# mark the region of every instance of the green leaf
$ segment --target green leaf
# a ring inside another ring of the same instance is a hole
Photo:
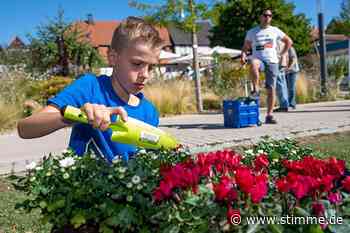
[[[321,226],[317,224],[318,225],[311,225],[308,227],[308,231],[306,232],[311,233],[322,233],[324,232],[321,227]]]
[[[304,209],[299,207],[295,207],[294,210],[295,215],[298,216],[305,216],[303,217],[311,216],[311,214]]]
[[[274,224],[270,224],[267,226],[269,230],[273,233],[283,233],[283,227],[280,225]]]
[[[112,229],[107,226],[103,224],[99,227],[99,232],[102,233],[114,233],[113,229]]]
[[[76,214],[71,218],[70,223],[75,227],[73,228],[77,228],[86,223],[86,220],[84,215],[80,212]]]
[[[248,228],[246,233],[253,233],[258,232],[258,231],[260,227],[260,225],[258,224],[252,224],[248,225]]]
[[[163,233],[179,233],[180,231],[180,227],[178,226],[170,226],[166,228],[163,230]]]
[[[193,196],[190,196],[184,200],[184,202],[193,206],[197,206],[199,203],[197,202],[200,202],[200,197],[195,195],[191,195]]]

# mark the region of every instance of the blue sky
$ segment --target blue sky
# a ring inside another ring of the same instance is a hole
[[[66,19],[69,21],[84,19],[88,13],[92,13],[95,19],[98,20],[122,19],[130,15],[142,15],[142,12],[128,6],[128,0],[3,0],[1,4],[0,23],[0,45],[7,44],[16,34],[25,40],[27,34],[35,32],[37,26],[46,23],[48,19],[52,19],[57,15],[57,11],[60,7],[64,10]],[[316,0],[286,0],[295,3],[296,7],[296,13],[305,13],[307,17],[311,19],[313,24],[316,24],[317,13]],[[322,0],[326,23],[328,23],[332,17],[339,15],[341,0]],[[142,2],[152,3],[159,2],[163,2],[160,0],[144,0]],[[210,0],[205,1],[210,3]]]

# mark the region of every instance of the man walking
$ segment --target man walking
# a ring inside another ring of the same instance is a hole
[[[259,96],[259,68],[263,62],[265,75],[266,76],[265,85],[267,89],[267,113],[265,123],[270,124],[275,124],[277,123],[272,114],[275,103],[276,95],[276,82],[279,71],[279,61],[277,51],[277,41],[282,40],[285,44],[285,48],[281,51],[281,55],[285,55],[288,51],[292,44],[292,40],[283,32],[278,27],[271,26],[272,14],[272,10],[268,9],[263,11],[260,17],[260,25],[249,30],[246,35],[241,55],[241,62],[245,64],[248,50],[252,50],[251,71],[253,79],[253,91],[252,95]]]
[[[288,97],[289,107],[293,108],[294,110],[296,107],[296,85],[297,75],[300,70],[298,62],[297,54],[293,46],[288,51],[288,66],[286,72],[286,77],[288,93]]]

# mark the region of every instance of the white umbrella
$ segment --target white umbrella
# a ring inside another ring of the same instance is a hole
[[[218,46],[214,47],[211,51],[212,55],[213,53],[217,53],[221,55],[224,54],[226,54],[232,57],[239,56],[241,54],[241,50],[233,49],[228,48],[220,46]]]
[[[161,51],[159,59],[172,59],[180,57],[180,55],[175,53],[170,52],[162,50]]]
[[[181,57],[173,59],[170,60],[169,63],[192,63],[193,59],[193,55],[191,54]],[[200,61],[204,61],[213,60],[213,57],[209,56],[207,56],[199,54],[198,59]]]

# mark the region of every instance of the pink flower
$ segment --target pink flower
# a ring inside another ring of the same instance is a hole
[[[277,188],[279,192],[289,192],[289,183],[287,181],[286,177],[284,177],[282,178],[277,180],[276,183],[275,182]]]
[[[348,176],[342,181],[342,185],[345,190],[346,191],[350,193],[350,176]]]
[[[312,205],[312,209],[313,213],[317,216],[323,216],[325,211],[325,208],[323,204],[318,202],[314,202]]]
[[[266,169],[268,167],[269,163],[269,161],[267,155],[263,154],[260,154],[260,155],[256,157],[254,163],[254,167],[256,171],[261,171],[262,169]]]
[[[226,176],[222,176],[219,184],[215,184],[214,183],[213,188],[215,195],[216,199],[220,201],[227,200],[235,200],[237,197],[237,193],[233,188],[233,184],[232,180],[228,177]]]
[[[230,206],[228,206],[227,212],[226,214],[227,218],[227,222],[230,224],[234,224],[236,225],[240,223],[240,210],[238,209],[234,209]]]
[[[334,193],[329,193],[328,198],[328,199],[330,202],[330,203],[334,204],[338,204],[342,202],[342,197],[340,193],[338,192]]]

